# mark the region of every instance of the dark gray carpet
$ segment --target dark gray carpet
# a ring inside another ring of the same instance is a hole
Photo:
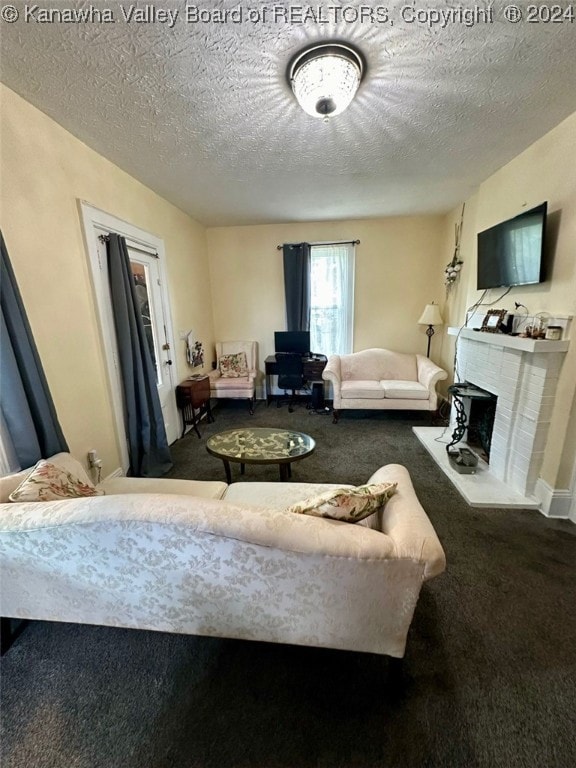
[[[293,480],[362,483],[382,464],[396,461],[409,467],[418,494],[443,543],[449,560],[446,573],[424,586],[411,629],[400,685],[392,685],[387,658],[344,652],[64,624],[32,622],[2,659],[2,768],[338,768],[415,767],[564,768],[576,764],[576,622],[574,576],[576,526],[527,511],[473,509],[467,506],[412,434],[411,424],[426,424],[426,417],[410,414],[345,413],[339,425],[332,425],[330,416],[312,415],[300,408],[293,414],[260,404],[253,418],[237,403],[215,409],[216,423],[201,426],[202,440],[191,434],[173,446],[174,477],[223,479],[222,463],[206,454],[206,436],[237,425],[288,426],[311,434],[317,441],[316,454],[294,465]],[[249,466],[244,481],[276,480],[278,467]]]

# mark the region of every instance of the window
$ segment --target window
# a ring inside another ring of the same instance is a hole
[[[354,245],[350,243],[311,246],[311,281],[310,292],[311,302],[310,325],[312,351],[327,354],[350,354],[353,348],[353,305],[354,283]]]
[[[139,263],[133,256],[130,246],[127,245],[130,258],[130,266],[134,281],[137,299],[152,363],[156,374],[157,383],[160,387],[162,383],[161,371],[158,370],[157,360],[160,359],[158,337],[153,310],[153,303],[151,294],[149,290],[150,282],[150,265],[145,263]]]

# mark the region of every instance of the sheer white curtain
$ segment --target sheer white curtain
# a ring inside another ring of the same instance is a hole
[[[354,254],[354,244],[311,245],[311,313],[310,326],[312,351],[326,355],[335,354],[348,354],[352,352],[353,344]]]

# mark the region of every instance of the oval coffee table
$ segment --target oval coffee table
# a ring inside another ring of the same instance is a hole
[[[230,462],[240,463],[243,475],[246,464],[268,464],[275,463],[279,465],[280,481],[287,481],[291,475],[291,463],[302,459],[312,454],[315,448],[315,440],[304,433],[287,430],[268,428],[248,428],[231,430],[215,434],[207,440],[206,447],[209,453],[223,461],[228,484],[232,483]]]

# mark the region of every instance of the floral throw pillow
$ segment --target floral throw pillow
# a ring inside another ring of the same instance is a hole
[[[352,523],[358,522],[369,516],[384,506],[390,497],[396,492],[397,483],[381,483],[360,486],[353,488],[344,488],[329,490],[313,498],[299,502],[289,507],[287,511],[339,520]]]
[[[221,376],[227,378],[236,378],[248,376],[248,367],[246,353],[244,352],[234,354],[222,355],[219,359],[219,364]]]
[[[45,460],[40,460],[32,471],[25,479],[9,496],[9,500],[13,502],[30,502],[59,500],[70,498],[98,496],[103,495],[103,491],[98,490],[92,483],[86,483],[67,471]]]

